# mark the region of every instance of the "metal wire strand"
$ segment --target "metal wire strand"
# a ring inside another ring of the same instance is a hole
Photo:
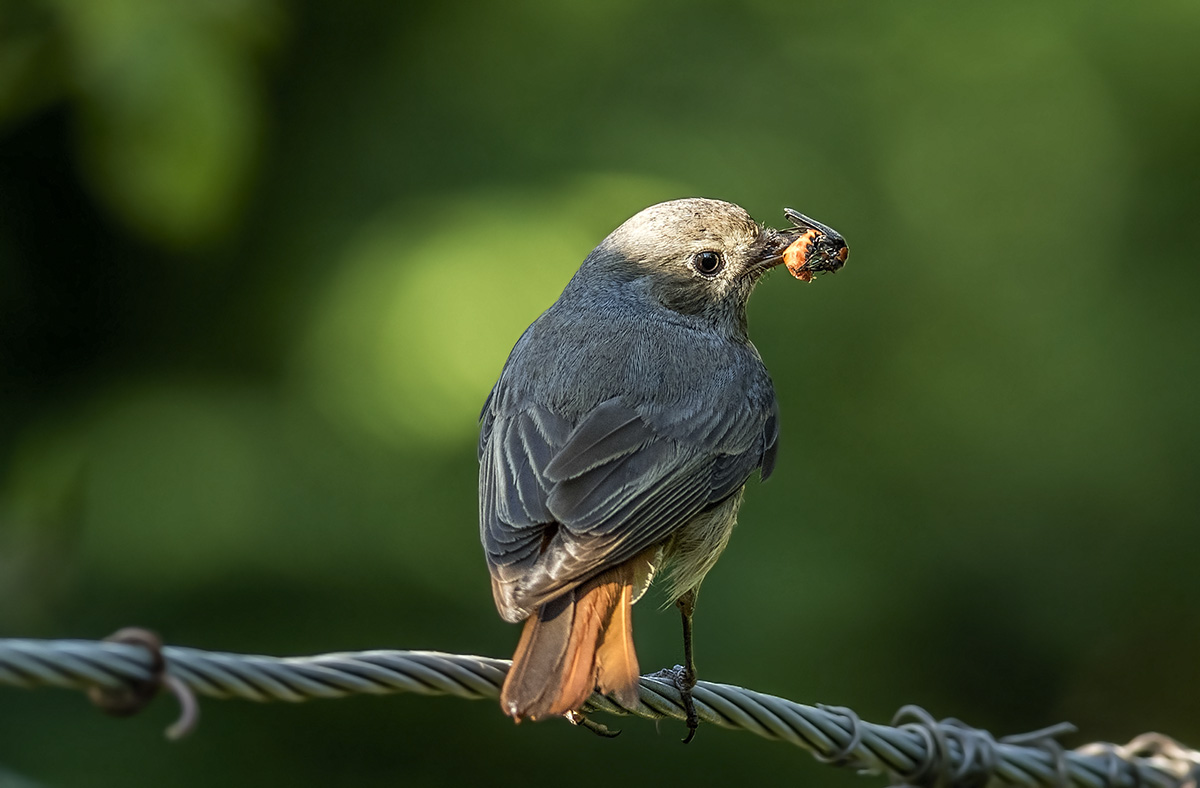
[[[788,742],[809,751],[820,761],[893,777],[907,785],[974,788],[982,786],[1050,786],[1086,788],[1198,788],[1200,753],[1160,734],[1144,734],[1125,746],[1097,743],[1068,751],[1059,746],[1057,737],[1074,729],[1063,725],[1001,739],[952,719],[938,721],[919,707],[905,706],[892,726],[865,722],[847,708],[806,705],[731,685],[700,681],[692,692],[700,721],[720,727],[745,730],[766,738]],[[363,651],[287,658],[214,652],[166,645],[158,651],[130,642],[71,640],[0,639],[0,685],[117,691],[157,680],[156,659],[165,661],[165,672],[159,680],[211,698],[295,702],[360,694],[413,693],[479,699],[496,698],[510,664],[507,660],[424,651]],[[582,711],[682,720],[686,717],[678,690],[670,677],[651,675],[641,677],[638,706],[628,709],[601,695],[593,695]]]

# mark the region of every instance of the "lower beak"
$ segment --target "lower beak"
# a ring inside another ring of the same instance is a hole
[[[764,228],[758,259],[751,269],[755,274],[760,274],[783,263],[784,259],[784,253],[800,236],[804,231],[799,228],[793,228],[786,230],[777,230],[773,228]]]

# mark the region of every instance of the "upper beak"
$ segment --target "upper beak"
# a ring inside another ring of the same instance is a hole
[[[756,274],[760,274],[784,262],[784,253],[788,247],[800,237],[804,231],[799,228],[791,228],[783,231],[767,227],[763,229],[759,245],[757,259],[751,270]]]

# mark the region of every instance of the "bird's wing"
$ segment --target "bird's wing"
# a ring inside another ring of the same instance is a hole
[[[573,426],[543,406],[528,403],[506,408],[495,391],[484,411],[480,447],[480,498],[481,536],[491,569],[497,605],[505,619],[521,620],[533,609],[608,566],[617,564],[660,542],[696,514],[736,493],[755,468],[771,469],[777,440],[777,411],[772,391],[758,398],[745,397],[722,413],[703,406],[657,410],[627,406],[618,396],[600,403]]]

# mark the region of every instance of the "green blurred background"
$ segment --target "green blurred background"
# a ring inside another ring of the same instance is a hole
[[[777,273],[751,303],[752,334],[776,381],[782,412],[782,454],[770,484],[752,483],[733,544],[705,585],[696,626],[701,675],[809,702],[844,704],[879,722],[907,702],[1005,734],[1068,719],[1083,728],[1071,744],[1161,730],[1200,745],[1198,446],[1200,111],[1200,5],[1009,2],[1001,4],[740,2],[429,4],[249,0],[8,0],[0,9],[0,636],[99,638],[126,624],[152,626],[171,644],[281,655],[395,646],[508,656],[519,632],[495,615],[476,531],[476,415],[512,344],[604,234],[650,202],[695,194],[734,200],[772,224],[789,204],[838,228],[853,248],[847,270],[808,287]],[[536,784],[583,778],[696,784],[796,779],[819,786],[860,784],[786,746],[709,728],[685,749],[680,724],[617,719],[626,734],[609,742],[559,723],[513,726],[493,704],[411,697],[359,698],[294,706],[205,701],[200,731],[179,745],[160,738],[175,709],[164,699],[133,720],[105,719],[74,692],[0,690],[0,766],[44,785]],[[680,661],[678,617],[647,600],[636,614],[639,654],[645,671]]]

